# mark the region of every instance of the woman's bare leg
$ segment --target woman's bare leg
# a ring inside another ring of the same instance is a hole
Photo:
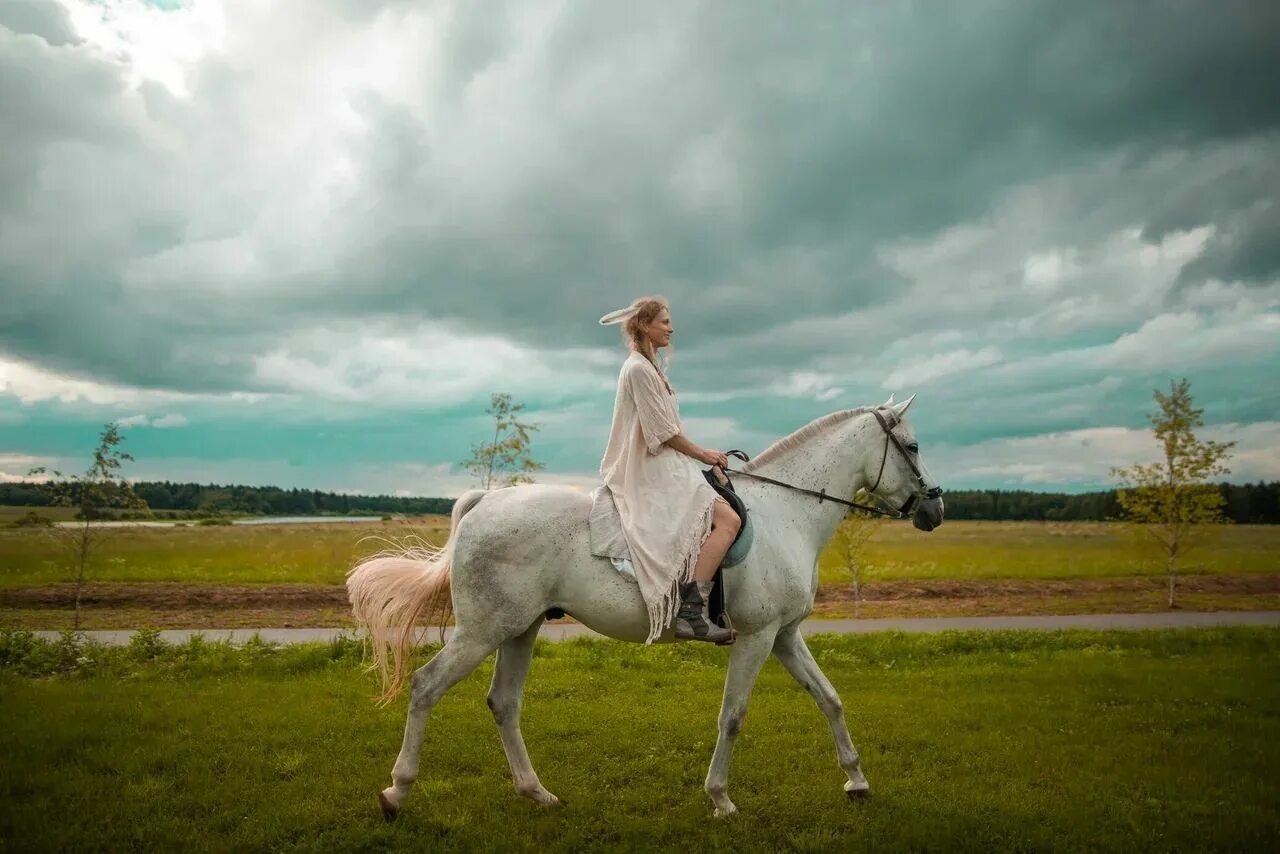
[[[703,545],[696,561],[694,573],[694,581],[710,581],[736,537],[741,524],[738,516],[724,498],[717,498],[715,503],[712,530]]]
[[[674,636],[679,639],[697,640],[719,644],[733,644],[735,636],[733,631],[711,623],[709,616],[709,601],[714,575],[737,533],[739,520],[727,501],[717,498],[713,505],[712,528],[701,548],[695,564],[693,581],[683,584],[680,589],[680,606],[674,617]]]

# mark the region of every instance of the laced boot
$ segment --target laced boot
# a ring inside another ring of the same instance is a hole
[[[712,585],[711,580],[702,582],[687,582],[680,587],[682,601],[674,621],[674,636],[678,639],[698,640],[724,645],[733,644],[736,634],[711,622],[708,612],[708,600]]]

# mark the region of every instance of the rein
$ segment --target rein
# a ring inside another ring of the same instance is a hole
[[[817,497],[821,504],[824,500],[843,504],[853,508],[895,518],[908,518],[898,511],[886,510],[881,508],[845,500],[825,493],[825,489],[819,491],[815,491],[790,484],[764,476],[733,469],[726,469],[726,473],[740,475],[782,486],[803,493]],[[734,454],[732,450],[726,454]]]
[[[815,491],[764,476],[739,470],[725,469],[727,473],[737,474],[788,488],[803,493],[817,497],[820,504],[824,501],[830,501],[883,516],[901,519],[910,518],[911,512],[922,496],[929,499],[942,496],[942,487],[928,488],[918,467],[877,410],[871,411],[886,434],[885,448],[879,473],[875,484],[868,492],[874,496],[882,478],[890,442],[898,449],[909,466],[919,485],[920,489],[909,498],[900,510],[891,510],[850,501],[826,494],[825,489]],[[745,462],[749,460],[749,456],[737,448],[724,453],[737,457]]]

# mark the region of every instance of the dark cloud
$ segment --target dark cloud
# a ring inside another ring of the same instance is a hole
[[[76,43],[80,41],[74,32],[63,8],[47,0],[6,0],[0,6],[0,26],[18,35],[34,35],[54,46],[62,46]]]
[[[1269,183],[1254,189],[1261,197],[1247,208],[1233,212],[1220,220],[1224,225],[1224,232],[1214,240],[1203,255],[1184,268],[1181,279],[1184,285],[1212,278],[1258,283],[1273,281],[1280,275],[1280,197],[1276,194],[1280,185],[1280,159],[1274,161]],[[1275,153],[1280,158],[1280,144]]]
[[[561,309],[604,291],[614,303],[640,291],[662,290],[679,303],[688,331],[711,338],[724,328],[762,328],[784,315],[845,310],[880,299],[889,277],[871,255],[877,241],[926,234],[985,213],[999,195],[1021,182],[1121,150],[1141,158],[1170,147],[1203,146],[1276,128],[1280,103],[1270,46],[1276,17],[1270,6],[1235,4],[1212,16],[1189,4],[1098,4],[1085,8],[1021,4],[943,6],[917,16],[903,6],[835,7],[802,15],[772,6],[737,15],[720,6],[661,20],[600,4],[555,24],[523,104],[538,125],[512,128],[554,138],[559,155],[502,193],[503,209],[475,222],[460,216],[436,236],[427,228],[406,227],[374,249],[378,258],[351,257],[372,283],[402,277],[392,296],[521,336],[545,334],[537,316],[559,335],[584,344],[593,332]],[[731,209],[683,209],[669,180],[699,142],[720,133],[728,140],[716,155],[741,185]],[[425,136],[407,149],[388,118],[388,143],[419,172],[397,176],[401,193],[427,200],[444,190]],[[744,305],[707,296],[717,286],[744,282],[763,287],[771,300]],[[496,34],[484,43],[482,69],[518,49],[519,30],[512,28],[504,51]],[[798,246],[813,248],[812,282],[784,262]],[[772,290],[750,272],[781,262]],[[470,33],[482,11],[474,6],[453,25]],[[505,315],[476,292],[512,297]],[[449,174],[463,188],[468,176]]]
[[[1123,198],[1149,163],[1176,151],[1221,159],[1220,181],[1201,170],[1196,184],[1154,186],[1138,224],[1151,239],[1208,223],[1220,230],[1188,275],[1264,278],[1276,272],[1276,209],[1262,207],[1264,181],[1275,177],[1280,88],[1274,53],[1280,26],[1275,3],[1027,3],[776,5],[702,4],[656,14],[630,3],[540,9],[524,3],[412,5],[341,2],[334,27],[302,19],[272,39],[242,33],[233,50],[211,54],[190,71],[190,100],[125,86],[122,67],[59,40],[0,40],[0,179],[3,183],[0,349],[66,370],[141,385],[227,390],[247,383],[253,357],[283,332],[337,318],[447,319],[460,328],[500,333],[530,345],[600,346],[596,316],[643,293],[664,293],[675,305],[679,340],[707,346],[695,382],[711,385],[741,356],[717,347],[796,319],[869,310],[912,294],[906,275],[883,262],[882,247],[988,217],[1007,194],[1029,183],[1123,159],[1111,197],[1096,189],[1095,211],[1081,210],[1077,238],[1136,223],[1095,213],[1132,208]],[[394,80],[346,91],[306,62],[383,20],[405,20],[424,8],[433,14],[431,43],[401,55]],[[757,350],[761,377],[843,344],[830,338],[794,338]],[[24,1],[0,21],[55,19],[50,6]],[[1003,291],[975,292],[973,313],[995,311]],[[352,177],[327,194],[315,189],[340,167]],[[359,120],[335,130],[318,119],[346,110]],[[868,329],[868,343],[905,333]]]

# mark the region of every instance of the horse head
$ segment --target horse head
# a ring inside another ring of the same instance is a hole
[[[884,451],[877,460],[874,455],[868,456],[868,465],[874,468],[865,473],[872,486],[867,490],[906,515],[911,515],[914,527],[929,532],[943,523],[944,507],[941,488],[931,476],[920,454],[920,449],[913,430],[906,420],[906,413],[915,398],[914,394],[902,403],[895,403],[893,395],[883,404],[872,411],[884,432]]]

